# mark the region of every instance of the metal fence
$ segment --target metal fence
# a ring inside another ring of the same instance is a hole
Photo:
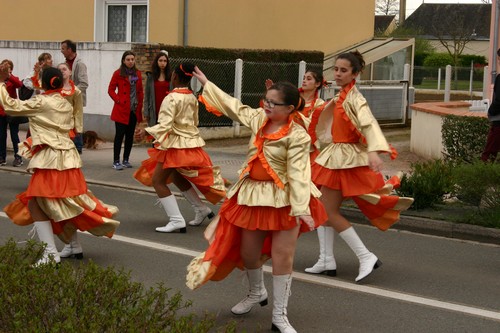
[[[410,117],[408,105],[414,103],[414,90],[409,88],[409,82],[404,80],[387,80],[365,81],[358,80],[356,84],[358,89],[365,98],[374,116],[381,125],[405,125]],[[329,86],[323,89],[323,99],[332,99],[341,88],[333,82],[329,82]]]
[[[209,80],[230,95],[240,99],[245,104],[257,108],[260,100],[264,97],[265,91],[265,80],[270,79],[274,81],[288,81],[296,85],[300,82],[306,69],[318,69],[322,72],[322,64],[306,64],[305,62],[295,63],[249,62],[244,62],[240,60],[232,61],[211,60],[203,59],[187,59],[171,59],[171,66],[174,67],[183,62],[191,62],[195,64],[205,73]],[[199,114],[199,127],[208,127],[233,126],[233,121],[225,116],[218,117],[208,112],[203,104],[200,103]],[[200,94],[199,85],[194,79],[191,87],[196,94]]]
[[[475,91],[479,92],[483,91],[484,67],[477,67],[473,66],[467,67],[452,67],[451,76],[452,74],[450,89],[456,91],[469,91],[467,92]],[[436,67],[431,67],[415,66],[413,73],[413,86],[418,89],[427,89],[444,90],[445,84],[445,67],[440,68]]]

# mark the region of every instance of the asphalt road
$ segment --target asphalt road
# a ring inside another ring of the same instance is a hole
[[[393,230],[384,233],[365,225],[354,225],[367,246],[383,261],[384,265],[361,284],[354,283],[358,267],[358,261],[342,240],[336,236],[335,253],[338,266],[336,278],[304,274],[302,270],[315,262],[318,249],[316,233],[304,234],[299,241],[294,267],[294,277],[287,315],[298,332],[500,332],[500,246],[438,237]],[[192,257],[206,248],[206,241],[202,238],[203,227],[189,227],[187,234],[163,234],[154,232],[154,228],[165,224],[166,217],[161,207],[154,205],[156,198],[152,193],[110,186],[90,185],[90,189],[102,200],[120,207],[118,219],[122,222],[114,239],[99,238],[86,234],[80,236],[86,261],[90,259],[100,265],[122,267],[131,271],[132,278],[149,286],[162,282],[194,302],[191,311],[201,314],[208,312],[216,314],[221,323],[235,319],[241,332],[270,332],[271,306],[254,308],[248,315],[238,317],[231,314],[229,309],[246,295],[246,286],[239,271],[234,271],[225,281],[209,283],[197,290],[191,291],[185,285],[186,268]],[[0,206],[4,206],[25,189],[29,181],[29,175],[0,170],[1,197]],[[12,237],[20,241],[26,239],[29,227],[16,227],[6,217],[4,213],[0,213],[0,245]],[[185,201],[178,199],[186,220],[193,216],[190,205]],[[269,267],[266,267],[265,281],[271,296],[273,291]]]

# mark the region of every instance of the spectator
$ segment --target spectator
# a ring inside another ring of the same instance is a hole
[[[13,166],[18,167],[23,165],[23,161],[20,155],[18,155],[18,145],[20,141],[18,133],[19,131],[19,122],[15,121],[12,117],[7,116],[2,106],[0,106],[0,166],[6,165],[7,136],[7,127],[9,127],[11,139],[14,151],[14,157]],[[19,78],[13,75],[12,73],[14,66],[13,61],[6,59],[1,62],[1,65],[5,65],[8,66],[8,76],[5,81],[7,92],[11,98],[17,98],[17,94],[16,89],[21,87],[22,83]]]
[[[163,50],[157,54],[151,66],[151,71],[146,72],[147,77],[145,90],[144,111],[145,118],[149,127],[156,125],[158,121],[159,110],[163,100],[169,92],[170,86],[171,69],[167,51]]]
[[[67,64],[72,72],[72,80],[76,86],[82,93],[83,105],[85,108],[86,104],[86,91],[88,87],[88,81],[87,68],[85,64],[81,58],[77,57],[77,50],[76,43],[70,40],[64,40],[61,44],[61,52],[64,56]],[[80,155],[82,154],[83,142],[83,137],[81,132],[78,132],[73,140],[77,149]]]
[[[143,98],[142,73],[135,67],[135,54],[131,51],[125,51],[122,56],[120,68],[113,73],[108,89],[108,93],[114,102],[114,106],[111,115],[111,120],[115,122],[114,154],[113,165],[114,170],[122,170],[125,168],[133,168],[129,162],[129,158],[133,143],[136,124],[142,122],[143,118],[142,114]],[[125,138],[125,143],[122,163],[120,163],[121,146]]]
[[[41,90],[41,82],[40,80],[42,76],[42,72],[44,68],[52,67],[53,63],[52,56],[50,53],[44,52],[39,55],[37,63],[35,63],[34,68],[30,73],[29,76],[22,80],[22,84],[27,88],[33,90],[33,95],[39,94],[44,90]],[[38,78],[37,82],[33,82],[33,76]]]
[[[500,75],[497,74],[494,85],[493,95],[491,104],[488,110],[488,118],[491,123],[490,129],[488,135],[486,144],[483,152],[481,158],[484,162],[491,161],[491,162],[495,161],[500,150]],[[500,63],[500,48],[497,51],[497,62]]]

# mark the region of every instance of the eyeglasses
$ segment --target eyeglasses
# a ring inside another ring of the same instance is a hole
[[[289,104],[283,103],[279,103],[271,101],[267,99],[263,99],[264,106],[265,105],[266,105],[270,108],[272,109],[273,108],[276,106],[284,106]]]

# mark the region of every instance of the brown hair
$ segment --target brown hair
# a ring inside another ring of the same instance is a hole
[[[365,62],[361,53],[357,50],[349,52],[340,54],[337,58],[338,59],[345,59],[349,61],[352,67],[352,73],[355,74],[359,73],[363,70],[365,66]]]
[[[1,63],[2,64],[7,63],[10,67],[11,71],[12,70],[14,69],[14,65],[12,61],[8,59],[4,59]]]

